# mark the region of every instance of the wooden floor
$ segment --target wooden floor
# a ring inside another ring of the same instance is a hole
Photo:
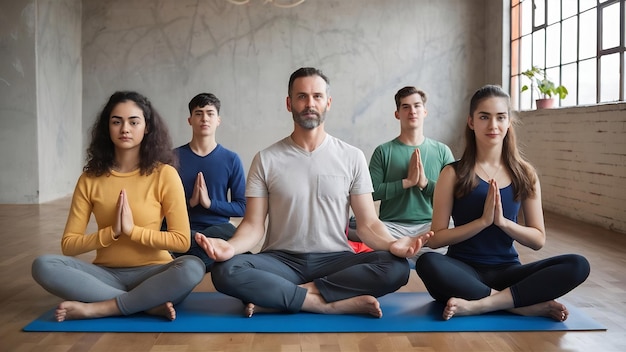
[[[626,234],[620,234],[551,214],[546,214],[548,238],[545,248],[538,252],[520,249],[523,262],[563,253],[578,253],[587,257],[591,264],[591,275],[585,283],[564,297],[606,327],[608,331],[573,332],[438,333],[328,333],[320,334],[232,333],[226,334],[192,333],[29,333],[20,331],[24,326],[45,311],[55,306],[60,300],[45,291],[35,283],[30,274],[31,261],[37,256],[46,253],[60,253],[60,238],[64,227],[70,199],[64,199],[42,205],[0,205],[0,333],[0,351],[219,351],[563,351],[626,351]],[[424,286],[413,271],[409,284],[400,291],[424,291]],[[201,291],[214,290],[208,275],[196,290]],[[84,260],[91,260],[92,255],[84,255]]]

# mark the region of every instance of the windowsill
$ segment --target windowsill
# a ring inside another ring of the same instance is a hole
[[[575,113],[590,112],[617,111],[626,110],[626,102],[608,102],[610,103],[605,103],[590,105],[569,106],[565,107],[556,107],[548,109],[535,109],[516,111],[518,113],[522,115],[530,114],[545,115],[550,115],[552,111],[558,111],[558,113],[562,113],[575,112]]]

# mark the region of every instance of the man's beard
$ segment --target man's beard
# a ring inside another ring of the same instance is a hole
[[[325,120],[326,110],[320,113],[314,110],[310,109],[306,109],[298,113],[296,112],[292,112],[293,119],[295,123],[296,123],[303,128],[310,130],[315,128],[321,125]],[[316,115],[316,118],[305,118],[301,115],[311,114],[311,113]]]

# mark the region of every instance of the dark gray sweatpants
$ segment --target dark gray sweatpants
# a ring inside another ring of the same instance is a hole
[[[258,306],[291,312],[298,312],[302,307],[307,290],[297,285],[313,281],[326,302],[333,302],[362,295],[369,295],[379,297],[395,291],[407,283],[410,272],[408,261],[404,258],[397,257],[386,251],[379,251],[355,254],[351,252],[292,254],[280,251],[269,251],[256,254],[240,254],[224,262],[214,264],[212,271],[212,281],[217,290],[223,293],[240,299],[245,303],[253,303]]]

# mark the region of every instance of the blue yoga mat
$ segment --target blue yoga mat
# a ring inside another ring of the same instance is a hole
[[[443,305],[433,301],[429,294],[424,292],[411,293],[399,292],[386,295],[379,299],[383,312],[383,317],[379,319],[364,315],[327,315],[301,312],[296,314],[276,313],[258,313],[249,318],[243,316],[243,304],[237,299],[215,292],[194,292],[182,303],[176,306],[177,318],[173,321],[168,321],[162,317],[139,314],[130,316],[68,321],[59,323],[54,320],[54,308],[24,327],[23,331],[70,332],[187,332],[191,333],[216,332],[306,333],[341,332],[458,332],[513,331],[562,331],[585,330],[607,330],[580,310],[568,304],[569,318],[564,322],[557,322],[551,319],[542,317],[525,317],[503,312],[492,313],[478,316],[454,317],[447,321],[442,320]]]

